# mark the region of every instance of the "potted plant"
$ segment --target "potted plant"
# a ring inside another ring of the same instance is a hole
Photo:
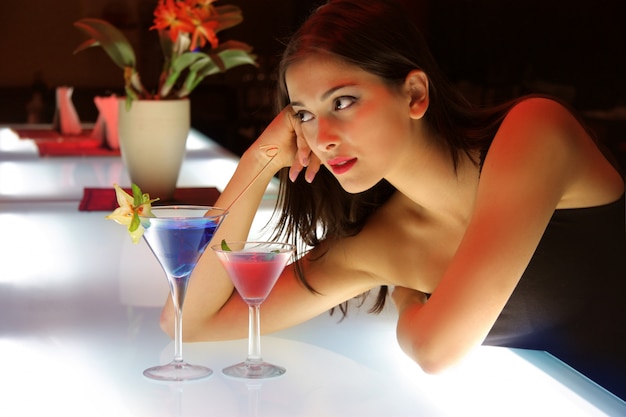
[[[233,5],[215,6],[216,0],[159,0],[154,12],[154,25],[149,29],[157,31],[164,57],[163,67],[156,91],[152,92],[145,88],[136,67],[136,57],[132,46],[124,34],[114,26],[102,19],[88,18],[79,20],[73,24],[90,37],[74,51],[76,53],[94,46],[101,46],[115,64],[123,70],[127,107],[136,99],[173,99],[187,97],[205,77],[229,70],[234,67],[246,64],[256,65],[256,57],[251,53],[252,49],[247,43],[231,40],[220,43],[216,34],[223,30],[237,25],[243,21],[241,9]],[[205,53],[202,48],[207,48]]]
[[[88,18],[79,20],[73,24],[90,38],[76,48],[75,53],[94,46],[100,46],[123,72],[125,96],[125,106],[118,105],[118,126],[106,126],[109,131],[113,129],[118,134],[122,157],[132,183],[139,185],[145,191],[166,200],[173,196],[185,151],[185,144],[190,126],[189,94],[208,76],[224,72],[239,65],[256,65],[256,58],[250,46],[242,42],[231,40],[220,42],[217,35],[220,31],[237,25],[243,21],[241,9],[233,5],[215,5],[216,0],[159,0],[154,11],[154,23],[150,30],[157,30],[163,55],[163,65],[156,90],[150,90],[145,87],[137,70],[136,56],[132,46],[124,34],[108,22],[100,19]]]

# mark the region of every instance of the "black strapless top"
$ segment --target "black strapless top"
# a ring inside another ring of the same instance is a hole
[[[626,224],[625,195],[608,205],[586,208],[556,210],[525,272],[483,344],[542,350],[547,351],[622,398],[626,400]]]

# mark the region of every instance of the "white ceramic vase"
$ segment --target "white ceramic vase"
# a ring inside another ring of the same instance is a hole
[[[124,164],[131,181],[139,186],[144,193],[149,193],[151,198],[160,198],[163,202],[172,199],[175,191],[180,170],[185,153],[186,141],[190,127],[190,105],[188,99],[172,100],[133,100],[130,110],[126,108],[125,99],[119,102],[119,112],[118,129],[121,153]]]

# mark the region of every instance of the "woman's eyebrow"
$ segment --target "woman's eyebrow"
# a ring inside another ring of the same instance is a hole
[[[331,88],[322,94],[320,98],[320,102],[325,100],[334,93],[339,90],[343,88],[348,87],[355,85],[354,83],[348,83],[346,84],[342,84]],[[304,107],[303,103],[297,101],[294,101],[290,102],[291,106],[297,106]]]

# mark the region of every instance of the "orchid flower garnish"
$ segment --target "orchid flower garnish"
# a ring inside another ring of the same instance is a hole
[[[132,184],[132,196],[125,192],[118,184],[114,184],[114,188],[116,193],[117,202],[119,206],[110,214],[106,218],[123,225],[128,226],[128,230],[132,240],[135,244],[139,242],[144,232],[144,228],[140,221],[140,217],[155,217],[151,211],[151,204],[159,199],[150,199],[149,194],[140,192],[142,191],[136,184]]]

